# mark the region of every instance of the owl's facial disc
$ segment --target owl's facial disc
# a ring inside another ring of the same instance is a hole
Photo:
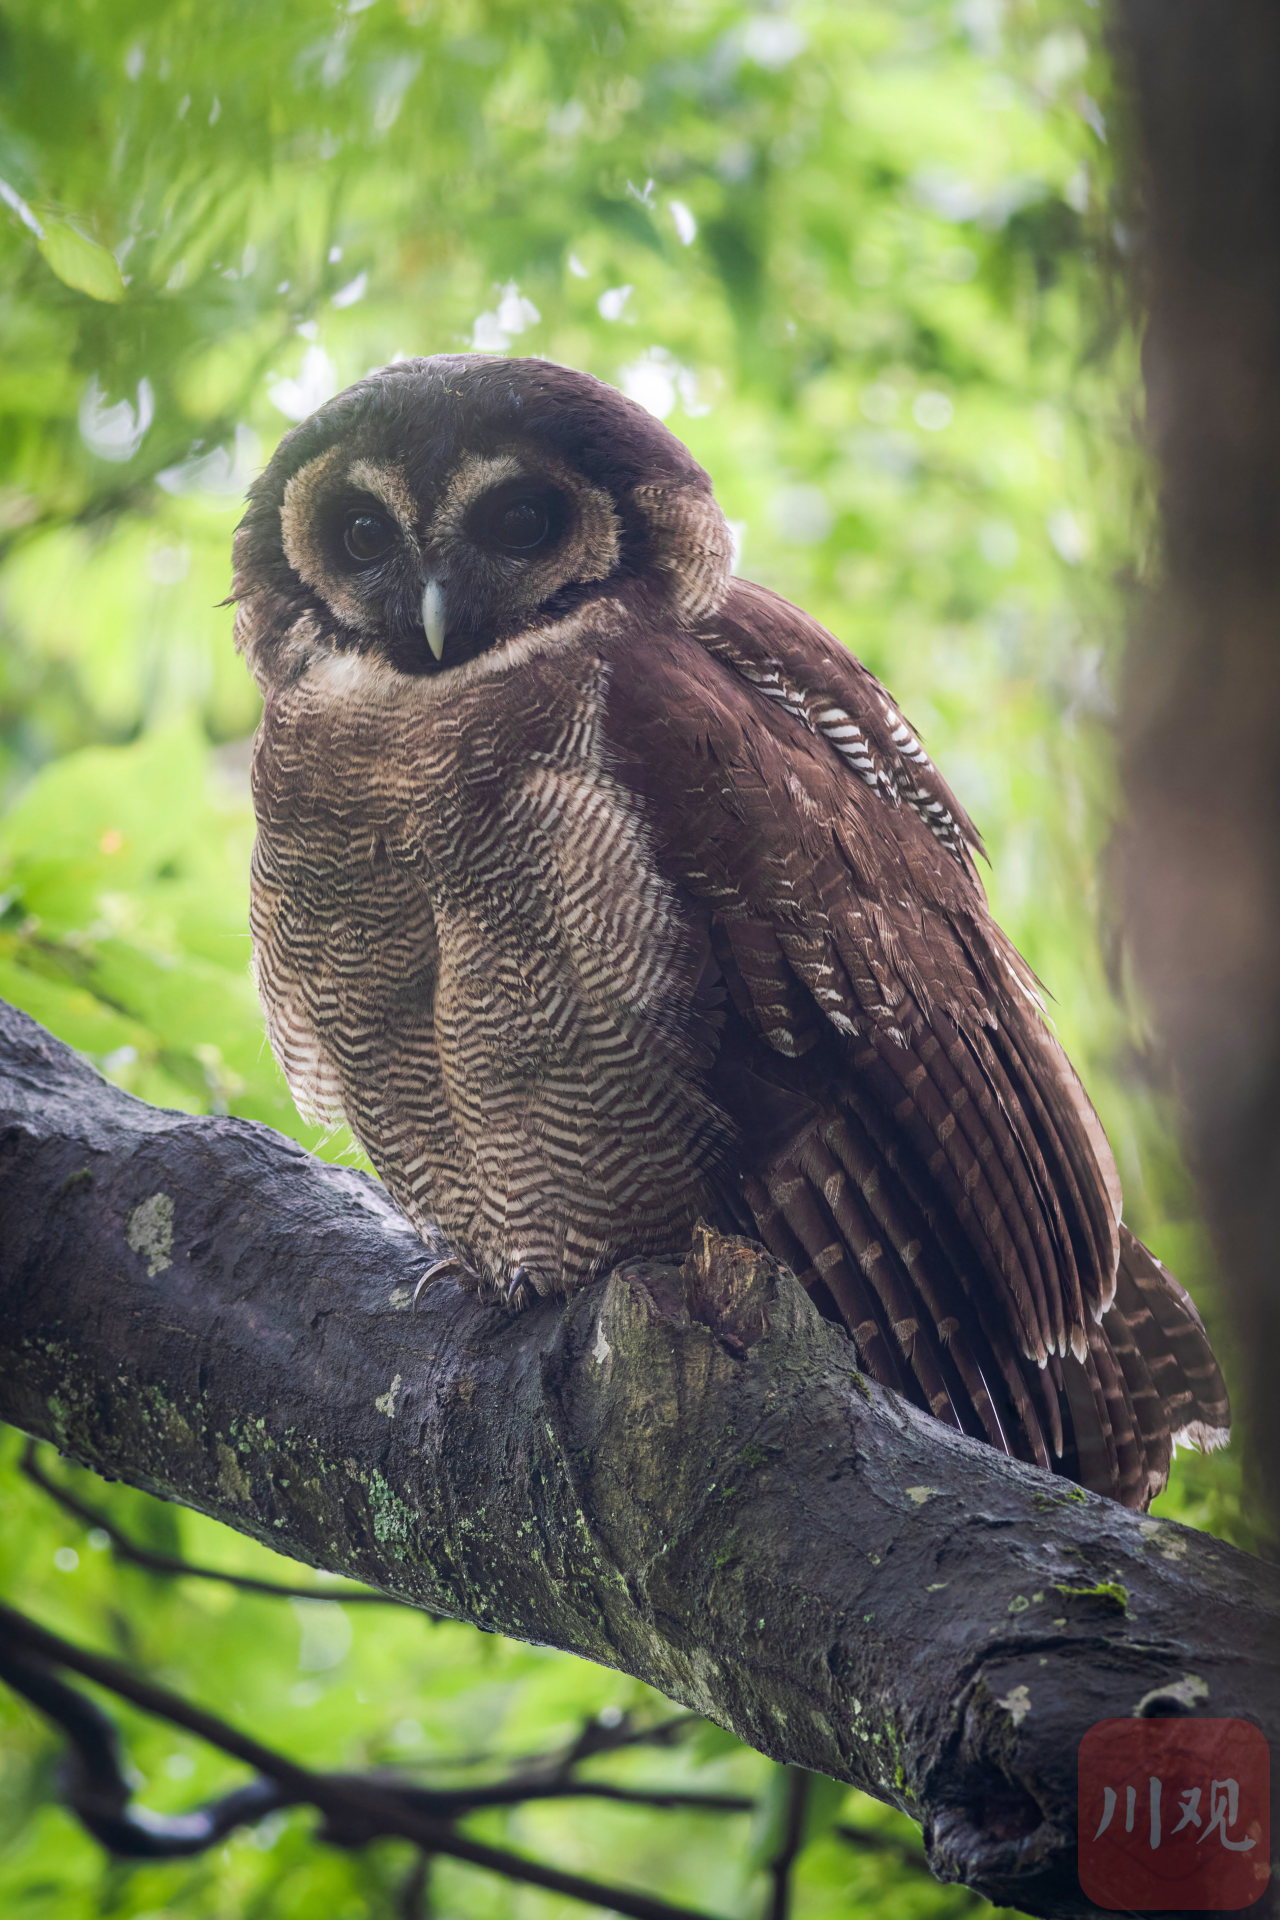
[[[299,469],[286,484],[280,510],[281,539],[286,560],[302,581],[324,602],[348,635],[357,636],[363,646],[374,646],[388,629],[417,635],[416,652],[424,651],[418,615],[424,568],[415,528],[416,512],[413,496],[399,468],[370,458],[354,458],[342,447],[332,447]]]
[[[465,455],[442,473],[427,458],[416,468],[330,448],[300,469],[285,486],[280,523],[285,556],[302,581],[325,602],[349,637],[336,643],[381,653],[397,671],[411,676],[446,672],[484,653],[496,652],[530,626],[560,617],[617,569],[622,532],[610,497],[548,449],[523,446]]]

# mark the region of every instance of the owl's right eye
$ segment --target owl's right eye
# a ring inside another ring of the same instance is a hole
[[[360,565],[368,565],[384,557],[395,542],[397,530],[394,523],[386,516],[365,507],[348,511],[343,524],[343,543],[349,556]]]

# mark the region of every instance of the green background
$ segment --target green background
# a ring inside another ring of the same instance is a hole
[[[1104,877],[1117,804],[1110,723],[1126,595],[1141,572],[1150,513],[1135,441],[1137,355],[1114,272],[1128,242],[1112,208],[1113,112],[1094,8],[1067,0],[824,0],[774,8],[700,0],[441,0],[199,0],[2,0],[0,45],[0,990],[146,1100],[267,1120],[333,1157],[353,1148],[301,1125],[267,1050],[247,971],[248,750],[258,699],[230,643],[228,552],[244,489],[291,420],[395,353],[507,348],[591,369],[660,412],[709,470],[740,541],[739,568],[818,614],[885,679],[987,837],[995,909],[1054,996],[1053,1016],[1110,1130],[1135,1227],[1192,1287],[1229,1358],[1167,1081],[1134,1003]],[[314,1765],[400,1764],[441,1780],[459,1755],[542,1751],[603,1710],[664,1711],[635,1683],[568,1658],[382,1608],[301,1607],[131,1570],[18,1476],[19,1436],[3,1435],[3,1593],[72,1637],[113,1651]],[[190,1864],[110,1865],[56,1805],[56,1741],[24,1706],[0,1695],[0,1912],[27,1920],[93,1916],[392,1916],[411,1855],[395,1844],[350,1857],[314,1844],[308,1814],[279,1818]],[[472,1830],[568,1867],[735,1916],[759,1913],[778,1770],[711,1728],[681,1748],[598,1762],[600,1776],[759,1793],[755,1821],[563,1803],[477,1818]],[[818,1796],[796,1888],[796,1914],[954,1915],[983,1905],[882,1850],[853,1850],[829,1831],[843,1817],[912,1839],[903,1818],[835,1790]],[[74,1483],[150,1544],[243,1571],[280,1563],[210,1522],[76,1472]],[[122,1714],[147,1803],[175,1810],[240,1778],[237,1768],[159,1724]],[[1183,1455],[1158,1509],[1248,1543],[1234,1449],[1209,1461]],[[586,1909],[444,1863],[432,1883],[438,1913],[541,1920]]]

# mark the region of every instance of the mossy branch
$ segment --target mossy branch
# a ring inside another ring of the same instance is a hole
[[[515,1317],[442,1279],[409,1309],[428,1254],[375,1184],[249,1122],[161,1112],[124,1095],[23,1015],[0,1006],[0,1415],[94,1469],[191,1505],[302,1560],[487,1629],[563,1648],[636,1675],[779,1760],[852,1782],[920,1819],[934,1872],[1035,1914],[1088,1914],[1075,1875],[1075,1754],[1081,1734],[1098,1719],[1155,1711],[1241,1715],[1280,1736],[1280,1573],[1210,1538],[1121,1508],[961,1437],[859,1377],[848,1338],[820,1319],[797,1284],[752,1244],[701,1235],[684,1267],[632,1262],[590,1289]]]

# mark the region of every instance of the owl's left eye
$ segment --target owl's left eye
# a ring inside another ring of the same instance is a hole
[[[562,496],[554,489],[533,487],[518,482],[496,489],[484,499],[472,517],[471,531],[481,544],[511,555],[525,555],[543,547],[562,527],[564,516]]]
[[[366,508],[348,511],[343,524],[343,543],[348,554],[359,564],[369,564],[383,557],[390,549],[396,539],[396,527],[389,517]]]

